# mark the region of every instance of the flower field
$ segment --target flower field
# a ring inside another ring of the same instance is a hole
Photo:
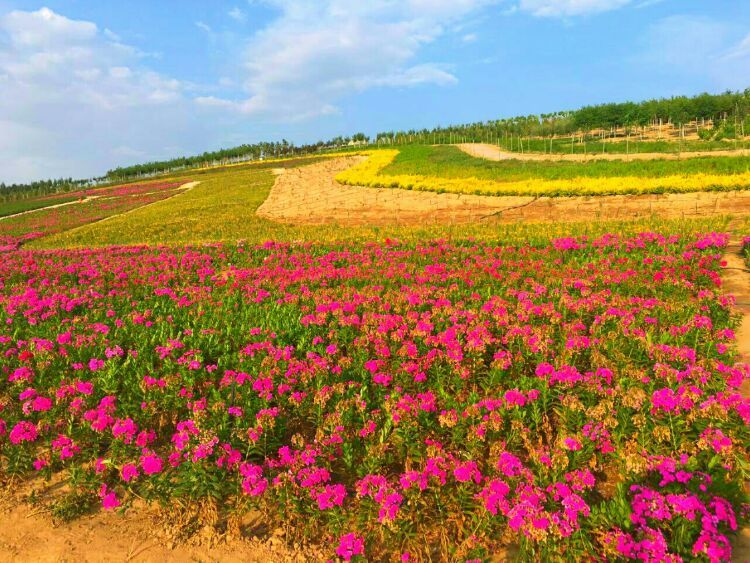
[[[65,199],[48,197],[37,200],[54,202],[81,200],[80,204],[70,205],[53,209],[43,209],[21,216],[0,220],[0,253],[16,249],[24,242],[76,228],[87,224],[168,198],[179,193],[180,183],[149,183],[147,184],[133,184],[66,194]]]
[[[525,560],[634,558],[646,561],[728,560],[731,538],[749,516],[743,486],[747,476],[750,402],[738,392],[749,371],[735,360],[733,298],[722,293],[719,271],[728,236],[715,232],[699,235],[682,232],[554,238],[532,243],[446,242],[212,244],[174,247],[113,247],[97,250],[8,250],[0,263],[0,473],[17,478],[63,476],[79,503],[123,511],[135,497],[165,504],[210,502],[227,528],[248,511],[260,511],[268,521],[283,523],[297,540],[313,539],[329,546],[329,556],[341,560],[483,560],[512,545]]]
[[[591,177],[582,176],[559,179],[550,179],[542,177],[503,181],[473,177],[444,177],[439,174],[392,174],[385,171],[399,154],[397,150],[370,151],[369,159],[339,174],[336,179],[343,184],[385,188],[393,188],[482,195],[529,196],[589,196],[622,194],[677,193],[704,191],[731,191],[748,189],[750,185],[750,172],[746,167],[741,171],[726,174],[702,172],[647,176],[621,176],[615,171],[610,175]],[[614,168],[623,164],[606,162],[605,166]],[[694,166],[703,166],[701,161]],[[676,163],[685,168],[685,163]]]

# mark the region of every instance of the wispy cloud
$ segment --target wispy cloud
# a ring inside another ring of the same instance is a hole
[[[632,0],[520,0],[516,6],[519,11],[528,13],[534,16],[540,17],[557,18],[565,18],[577,16],[582,16],[600,13],[618,9],[630,4]]]
[[[402,2],[387,0],[353,3],[343,0],[323,0],[316,2],[301,0],[268,0],[280,12],[280,16],[267,27],[249,39],[243,58],[244,81],[242,91],[235,97],[201,97],[196,100],[199,104],[216,108],[230,109],[246,115],[260,115],[283,119],[297,119],[335,113],[338,102],[345,97],[374,88],[405,87],[427,84],[442,86],[456,83],[458,79],[445,64],[438,62],[414,62],[421,49],[446,33],[447,27],[467,17],[493,2],[489,0],[406,0]]]
[[[228,12],[228,16],[234,20],[240,23],[244,23],[247,17],[244,11],[243,11],[238,7],[234,7]]]
[[[750,57],[750,33],[740,41],[729,49],[727,51],[722,57],[723,60],[736,60]]]
[[[202,21],[196,21],[195,24],[196,27],[208,34],[213,34],[213,30],[209,25]]]

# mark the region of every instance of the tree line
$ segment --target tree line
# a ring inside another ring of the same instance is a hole
[[[718,94],[703,93],[696,96],[679,96],[635,102],[609,103],[585,106],[576,110],[521,116],[428,129],[378,132],[373,139],[361,132],[350,136],[338,136],[328,140],[298,146],[286,140],[242,145],[201,154],[120,167],[110,170],[102,178],[45,180],[22,184],[0,184],[0,201],[69,191],[109,183],[137,179],[185,169],[266,159],[307,155],[336,150],[354,145],[440,144],[462,142],[480,142],[502,143],[512,149],[524,138],[584,135],[595,130],[642,128],[651,125],[671,124],[678,126],[697,121],[710,124],[697,132],[702,139],[715,139],[744,137],[746,127],[750,133],[750,88],[743,91],[728,91]]]
[[[355,145],[368,144],[370,138],[363,133],[357,133],[351,136],[337,136],[330,140],[297,146],[284,139],[280,142],[262,142],[254,144],[245,144],[231,148],[208,152],[198,155],[144,163],[111,169],[102,177],[76,180],[71,178],[36,181],[28,183],[0,184],[0,202],[68,192],[119,182],[144,178],[186,169],[230,164],[240,162],[308,155]]]
[[[378,132],[375,137],[376,144],[401,144],[424,143],[439,144],[461,142],[497,142],[510,137],[539,137],[584,135],[595,130],[630,129],[634,130],[652,125],[670,124],[678,128],[689,123],[702,122],[710,125],[703,128],[702,138],[732,138],[743,134],[746,127],[750,134],[750,88],[743,91],[728,91],[718,94],[703,93],[696,96],[679,96],[635,102],[609,103],[585,106],[575,110],[515,117],[426,129]]]
[[[13,184],[0,183],[0,202],[7,201],[13,201],[19,199],[25,199],[75,191],[92,187],[97,185],[106,180],[105,178],[87,179],[59,178],[61,179],[53,179],[36,181],[28,183],[11,183]]]

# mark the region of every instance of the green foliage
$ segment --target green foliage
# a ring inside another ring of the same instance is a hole
[[[70,522],[92,511],[98,504],[96,495],[89,491],[76,489],[67,493],[51,504],[50,511],[52,517],[55,522],[62,523]]]
[[[713,121],[724,120],[732,121],[736,115],[742,121],[750,115],[750,88],[742,92],[726,92],[714,95],[705,93],[694,97],[683,96],[634,102],[614,103],[586,106],[576,110],[537,114],[419,130],[390,131],[378,133],[375,140],[380,144],[394,145],[417,144],[448,144],[464,142],[486,142],[500,144],[510,150],[520,150],[519,137],[525,137],[522,144],[533,143],[524,150],[543,151],[543,139],[527,139],[534,137],[569,136],[573,133],[587,132],[596,129],[608,130],[615,127],[641,127],[653,123],[663,123],[684,124],[696,119]],[[657,152],[669,152],[678,150],[674,141],[665,145],[657,145]],[[551,152],[566,152],[561,147],[553,148]],[[567,148],[570,153],[570,141],[568,137]],[[564,140],[558,139],[559,144],[565,144]],[[644,148],[641,152],[653,152]],[[624,145],[621,151],[615,152],[626,152]]]
[[[58,197],[53,199],[52,198],[34,199],[27,200],[25,199],[0,203],[0,217],[13,215],[24,212],[75,201],[78,197]]]
[[[81,189],[83,189],[100,184],[100,179],[92,179],[76,180],[70,178],[66,179],[60,179],[36,181],[28,183],[16,183],[10,184],[0,183],[0,209],[4,209],[11,202],[18,200],[24,200],[52,194],[62,194]],[[0,210],[0,217],[2,213]]]

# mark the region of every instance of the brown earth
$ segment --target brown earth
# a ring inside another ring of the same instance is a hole
[[[0,562],[99,563],[111,562],[168,563],[195,562],[298,563],[326,560],[325,553],[316,547],[285,544],[283,529],[269,530],[260,525],[259,515],[251,515],[242,522],[234,533],[219,533],[212,525],[205,525],[186,541],[181,535],[180,518],[162,513],[158,508],[139,501],[123,514],[98,510],[68,523],[55,523],[46,507],[35,507],[27,502],[31,490],[36,490],[45,505],[60,492],[60,486],[37,483],[20,491],[9,486],[0,496]]]
[[[528,153],[511,152],[503,150],[496,145],[480,143],[463,143],[456,146],[469,155],[494,161],[509,160],[542,161],[569,161],[582,162],[594,160],[606,160],[610,161],[617,160],[674,160],[710,156],[750,156],[750,150],[746,149],[706,151],[696,151],[676,153],[635,153],[625,154],[609,153],[571,154],[558,153],[554,154]]]
[[[725,265],[722,275],[723,288],[725,292],[734,295],[736,299],[735,310],[742,315],[741,324],[736,333],[736,342],[739,355],[739,361],[750,364],[750,272],[741,253],[741,240],[735,235],[730,241],[723,258]],[[733,555],[732,560],[738,562],[745,562],[750,561],[750,528],[744,528],[739,534],[734,543]],[[750,381],[745,381],[741,389],[742,393],[746,397],[750,396]],[[730,228],[735,226],[734,222]]]
[[[456,224],[483,221],[518,222],[620,220],[656,215],[669,218],[683,218],[730,214],[750,214],[750,191],[572,197],[483,196],[342,185],[335,181],[336,174],[361,161],[364,157],[339,157],[299,168],[286,169],[278,177],[267,199],[256,211],[259,216],[278,222],[297,224],[386,225]]]

